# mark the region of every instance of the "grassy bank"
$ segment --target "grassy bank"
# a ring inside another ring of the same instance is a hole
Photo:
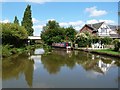
[[[115,55],[120,55],[120,52],[117,52],[111,49],[104,49],[102,50],[95,50],[93,51],[104,53]]]
[[[102,55],[106,55],[114,57],[116,57],[120,58],[120,52],[115,51],[111,49],[105,49],[101,50],[92,50],[89,52],[98,54]]]
[[[34,44],[36,45],[31,45],[23,47],[17,48],[13,47],[9,45],[2,45],[0,46],[2,49],[2,56],[3,58],[8,57],[15,54],[20,54],[24,52],[29,52],[29,51],[39,47],[42,47],[42,45]]]

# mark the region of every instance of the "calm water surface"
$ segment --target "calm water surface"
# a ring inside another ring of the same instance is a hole
[[[2,84],[3,88],[117,88],[118,86],[118,69],[120,65],[120,60],[116,58],[107,57],[103,56],[97,55],[92,54],[81,51],[73,51],[57,50],[53,50],[49,55],[45,55],[44,52],[44,50],[39,48],[40,49],[35,49],[35,50],[27,54],[16,55],[9,58],[3,60],[2,65]]]

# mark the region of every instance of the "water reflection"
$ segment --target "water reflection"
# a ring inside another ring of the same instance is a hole
[[[11,82],[12,79],[21,80],[23,74],[24,76],[28,86],[31,87],[35,87],[34,84],[37,83],[43,82],[42,79],[37,82],[37,81],[40,77],[38,77],[38,75],[35,74],[39,72],[39,71],[43,71],[48,70],[46,71],[50,74],[49,75],[60,75],[61,72],[64,73],[64,68],[67,68],[72,71],[73,69],[77,72],[77,68],[81,70],[84,70],[87,72],[87,75],[90,75],[91,73],[98,76],[99,75],[103,75],[103,76],[108,72],[111,67],[118,66],[119,68],[120,64],[120,61],[116,58],[114,58],[102,56],[92,54],[80,51],[75,51],[57,50],[53,50],[51,54],[46,55],[42,54],[44,53],[44,50],[42,49],[36,49],[36,50],[28,54],[22,54],[18,56],[14,56],[3,60],[2,65],[3,70],[2,71],[2,75],[3,83],[4,81],[3,87],[12,87],[8,85],[6,85],[6,80]],[[24,81],[19,82],[25,87],[28,87],[22,82]],[[41,77],[44,76],[44,78],[46,74],[42,75],[44,74],[40,73],[38,74],[41,74]],[[81,73],[82,76],[82,74],[84,75],[86,73]],[[76,75],[80,73],[76,73],[75,73]],[[50,78],[54,78],[51,76],[50,76]],[[79,76],[75,78],[79,78]],[[35,79],[36,81],[32,81]],[[67,83],[69,84],[69,80]],[[81,69],[82,66],[83,69]],[[79,67],[80,65],[81,67]],[[84,71],[80,71],[82,72]],[[34,74],[35,76],[33,76]],[[59,76],[58,78],[60,78]]]
[[[78,51],[70,51],[64,52],[61,50],[62,51],[58,50],[60,51],[55,50],[52,54],[45,56],[43,54],[41,61],[43,64],[45,69],[47,69],[47,71],[51,74],[58,74],[56,73],[60,72],[61,67],[67,66],[69,69],[73,69],[76,65],[81,65],[86,71],[93,70],[94,72],[98,72],[99,73],[104,74],[108,71],[111,66],[118,65],[120,64],[120,61],[116,60],[116,61],[111,58],[103,57],[98,56],[100,55],[95,55],[84,52]]]
[[[29,60],[26,54],[20,54],[22,55],[17,56],[19,55],[11,57],[4,60],[3,59],[2,66],[2,79],[4,80],[13,79],[11,78],[16,78],[17,81],[20,77],[19,78],[20,74],[24,74],[25,78],[26,81],[30,88],[31,87],[32,87],[33,78],[34,64],[34,60]]]

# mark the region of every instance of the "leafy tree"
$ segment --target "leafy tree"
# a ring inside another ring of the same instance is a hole
[[[120,47],[120,41],[118,39],[114,39],[116,40],[113,40],[114,48],[115,51],[119,51]]]
[[[85,33],[80,33],[80,34],[76,36],[75,43],[77,43],[79,47],[86,47],[88,44],[88,38]]]
[[[70,41],[74,42],[74,40],[76,33],[75,29],[71,26],[65,29],[65,33],[66,39],[70,40]]]
[[[49,45],[50,45],[54,42],[62,42],[64,39],[64,28],[61,28],[57,22],[55,21],[48,21],[48,24],[47,22],[46,26],[43,27],[43,30],[41,34],[41,37],[44,42],[45,43]]]
[[[18,21],[17,16],[15,16],[14,23],[19,25],[19,19]]]
[[[103,43],[107,45],[111,44],[112,40],[110,37],[103,37],[105,38],[101,38],[101,43]]]
[[[27,5],[27,8],[25,9],[24,16],[22,22],[21,21],[22,26],[24,26],[27,31],[29,36],[32,36],[33,34],[33,30],[32,25],[33,27],[32,16],[31,9],[31,5]]]
[[[2,24],[2,43],[6,45],[7,44],[13,45],[15,47],[19,47],[24,45],[25,43],[25,39],[27,39],[28,35],[26,29],[22,26],[17,25],[19,24],[7,23],[6,24]]]

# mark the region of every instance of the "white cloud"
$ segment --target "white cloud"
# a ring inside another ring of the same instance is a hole
[[[80,30],[80,29],[84,23],[84,22],[80,20],[81,21],[69,22],[62,22],[58,24],[63,27],[68,27],[72,25],[74,28],[74,29],[79,30]]]
[[[89,17],[90,16],[91,17],[95,17],[105,15],[108,13],[104,10],[97,10],[97,7],[96,6],[92,6],[94,7],[86,8],[85,11],[90,13]]]
[[[0,20],[0,23],[7,23],[11,22],[7,19],[5,20]]]
[[[98,20],[94,19],[86,21],[87,24],[91,24],[98,23]]]
[[[115,24],[115,21],[111,20],[99,20],[94,19],[86,21],[86,24],[92,24],[101,22],[105,22],[107,24]]]
[[[39,20],[35,19],[37,18],[32,18],[33,24],[38,23],[39,23]]]
[[[70,25],[68,23],[64,22],[58,24],[63,27],[68,27]]]
[[[34,36],[40,36],[40,34],[44,25],[34,25],[33,27],[34,31],[33,35],[34,33]]]
[[[54,21],[56,19],[50,18],[52,19],[47,19],[47,23],[49,21]]]
[[[44,25],[34,25],[33,28],[36,29],[42,29]]]
[[[115,21],[111,20],[99,20],[99,22],[104,22],[108,24],[115,24]]]

